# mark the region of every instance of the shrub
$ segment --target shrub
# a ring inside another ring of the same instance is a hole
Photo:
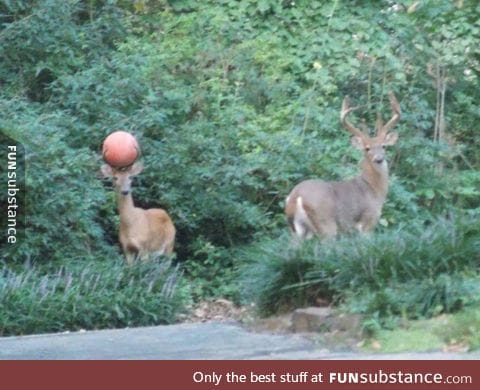
[[[299,248],[289,248],[284,239],[271,241],[247,250],[244,256],[250,260],[242,270],[247,276],[244,289],[247,296],[253,296],[261,312],[268,314],[285,307],[289,308],[313,304],[318,297],[347,305],[351,310],[373,316],[405,316],[415,318],[454,311],[478,300],[480,263],[479,250],[480,224],[477,218],[459,218],[452,220],[439,220],[427,228],[413,224],[408,228],[366,236],[344,237],[327,242],[310,241],[305,243]]]
[[[0,127],[9,129],[9,134],[23,144],[26,150],[25,157],[26,172],[25,183],[26,210],[22,210],[26,218],[26,229],[24,238],[15,245],[4,245],[0,258],[10,263],[17,262],[43,262],[77,258],[92,259],[98,257],[117,257],[118,251],[113,244],[117,238],[112,238],[109,243],[104,230],[105,225],[112,225],[112,236],[116,235],[114,196],[103,188],[102,182],[97,174],[101,160],[86,147],[71,148],[68,144],[68,135],[66,128],[73,130],[75,125],[71,119],[61,111],[50,112],[47,116],[39,105],[32,106],[24,100],[10,102],[0,107],[1,114]],[[6,204],[5,193],[0,195],[0,204]],[[0,181],[7,180],[3,174]]]
[[[94,263],[70,262],[64,266],[55,267],[51,264],[47,267],[19,267],[15,269],[5,266],[0,269],[0,336],[63,331],[70,330],[111,328],[165,324],[174,322],[178,313],[188,302],[186,289],[179,287],[181,274],[178,267],[171,267],[169,262],[142,264],[126,267],[121,262],[104,260]]]

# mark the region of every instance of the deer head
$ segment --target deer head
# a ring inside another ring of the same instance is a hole
[[[385,150],[387,146],[394,145],[398,139],[398,134],[390,131],[395,125],[399,121],[401,112],[399,103],[393,93],[389,93],[389,97],[392,113],[391,118],[385,125],[379,115],[376,124],[376,135],[372,137],[352,125],[347,119],[348,115],[359,107],[350,107],[348,96],[344,98],[342,105],[341,116],[341,123],[353,136],[351,140],[353,146],[358,149],[363,151],[365,159],[376,169],[382,169],[385,165]]]
[[[132,181],[134,176],[138,175],[143,169],[143,163],[137,162],[132,165],[126,168],[114,168],[109,165],[105,164],[101,166],[101,171],[104,177],[112,178],[115,188],[116,192],[124,196],[128,195],[131,191],[131,187]]]

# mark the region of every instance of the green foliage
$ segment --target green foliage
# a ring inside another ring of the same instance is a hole
[[[25,145],[27,170],[25,179],[26,191],[26,225],[25,238],[16,245],[6,245],[0,256],[4,261],[11,262],[15,259],[20,262],[45,262],[57,259],[74,258],[93,259],[99,254],[116,257],[118,252],[105,239],[102,215],[112,215],[114,204],[108,201],[108,194],[103,189],[102,183],[96,175],[99,164],[99,158],[92,158],[91,152],[86,148],[73,149],[67,145],[63,130],[70,126],[74,129],[71,119],[60,112],[50,112],[47,116],[39,109],[34,109],[21,100],[3,105],[1,127],[12,129],[11,124],[16,123],[12,135]]]
[[[194,259],[199,237],[203,237],[220,251],[242,245],[258,234],[285,227],[281,212],[283,198],[297,181],[308,177],[341,178],[354,175],[357,156],[351,150],[345,133],[338,127],[338,112],[342,95],[349,93],[355,101],[367,102],[357,114],[372,123],[378,110],[389,115],[383,93],[392,88],[400,96],[404,117],[399,129],[401,143],[391,154],[394,178],[381,226],[390,227],[412,219],[431,220],[448,207],[478,208],[478,173],[471,169],[478,159],[465,140],[471,140],[471,131],[464,128],[453,146],[439,145],[427,140],[434,115],[433,98],[424,92],[431,81],[424,71],[428,58],[419,56],[412,44],[412,25],[426,30],[418,44],[425,48],[440,32],[417,21],[431,16],[425,6],[410,14],[387,7],[344,7],[338,3],[282,4],[275,2],[211,2],[181,6],[140,2],[132,9],[125,4],[94,2],[57,2],[50,0],[41,5],[55,11],[43,14],[41,6],[29,8],[13,2],[6,6],[15,17],[9,20],[2,34],[6,75],[4,79],[15,93],[32,97],[30,92],[9,81],[11,76],[33,87],[30,76],[18,78],[18,66],[33,75],[40,62],[53,76],[35,94],[48,93],[49,101],[37,107],[24,101],[21,115],[12,103],[5,110],[9,121],[2,126],[30,138],[38,130],[56,137],[39,160],[44,172],[37,168],[31,187],[54,188],[55,176],[45,162],[57,158],[67,178],[64,191],[57,192],[76,221],[84,220],[86,227],[102,225],[76,242],[83,246],[85,240],[112,243],[117,230],[111,201],[94,175],[99,147],[105,135],[117,127],[135,132],[141,142],[146,168],[135,187],[135,197],[141,206],[164,206],[173,216],[179,231],[178,251],[181,259]],[[463,35],[450,13],[466,15],[470,5],[459,7],[433,7],[445,18],[446,28]],[[30,34],[38,28],[38,40],[20,50],[17,46],[22,34]],[[69,188],[91,197],[76,215],[78,197],[67,193]],[[43,222],[52,218],[40,200],[35,197],[43,213],[29,212]],[[456,113],[457,89],[448,100],[449,112]],[[65,21],[61,29],[53,28],[56,12],[61,12]],[[460,108],[465,109],[468,99],[459,89]],[[473,86],[475,80],[464,76],[461,86]],[[161,29],[150,31],[154,15]],[[109,29],[95,30],[114,17]],[[41,239],[37,239],[35,252],[40,254]],[[80,177],[88,180],[85,185],[79,184]],[[64,148],[65,156],[55,148]],[[469,109],[471,117],[479,114]],[[42,121],[31,122],[43,115]]]
[[[351,237],[323,243],[307,242],[299,248],[292,248],[282,239],[268,242],[247,252],[244,257],[253,259],[241,272],[246,274],[245,289],[247,296],[253,296],[261,312],[268,314],[282,309],[314,304],[318,297],[331,301],[344,303],[350,310],[366,314],[372,318],[384,319],[393,316],[404,316],[408,318],[427,317],[445,312],[451,312],[478,301],[480,226],[477,217],[451,221],[441,220],[426,228],[413,223],[408,229],[378,234],[371,237]],[[278,247],[286,248],[279,254]]]
[[[285,196],[299,180],[314,177],[335,180],[356,175],[359,156],[349,145],[347,133],[340,128],[338,116],[342,98],[348,93],[359,109],[354,120],[372,125],[378,113],[388,118],[387,91],[393,90],[401,101],[402,119],[397,129],[401,140],[389,154],[392,177],[389,195],[376,234],[389,237],[403,225],[428,226],[442,216],[479,213],[480,158],[476,128],[480,115],[476,104],[478,92],[480,27],[474,16],[480,10],[475,1],[373,2],[264,1],[109,1],[12,0],[0,2],[0,130],[25,144],[27,152],[27,230],[25,240],[13,248],[0,242],[1,259],[8,264],[82,261],[96,263],[96,258],[116,259],[118,219],[111,187],[98,178],[100,144],[107,134],[119,128],[135,133],[141,145],[145,169],[134,184],[134,199],[140,207],[163,207],[171,214],[177,229],[176,259],[184,264],[195,300],[218,295],[238,299],[238,288],[234,272],[243,260],[238,254],[245,247],[287,230],[282,211]],[[320,293],[335,296],[337,287],[304,290],[299,297],[281,286],[296,283],[289,275],[304,274],[311,264],[301,252],[288,254],[284,265],[263,264],[276,269],[277,280],[262,284],[276,293],[262,297],[269,303],[281,295],[274,310],[311,299]],[[436,85],[427,69],[439,65],[447,74],[445,102],[445,139],[433,142],[433,124],[438,113]],[[390,307],[389,296],[368,295],[363,305]],[[444,272],[456,287],[455,269]],[[448,281],[433,281],[436,292]],[[450,307],[438,294],[431,300]],[[427,287],[424,294],[409,300],[426,299]],[[0,206],[6,202],[4,193],[0,193]]]
[[[8,335],[51,332],[70,330],[111,328],[131,326],[142,326],[158,324],[166,324],[174,322],[180,308],[187,303],[184,288],[177,288],[179,275],[178,268],[171,268],[169,262],[144,264],[126,267],[119,262],[107,261],[85,264],[81,262],[71,261],[53,272],[46,267],[22,267],[14,270],[4,265],[0,270],[0,334],[4,336]]]
[[[124,35],[123,28],[118,21],[121,16],[120,10],[107,2],[96,9],[87,9],[85,2],[78,1],[44,0],[36,2],[26,2],[22,0],[1,1],[0,8],[2,19],[0,54],[0,78],[9,85],[7,92],[14,93],[19,89],[32,100],[43,101],[48,100],[50,84],[63,74],[74,72],[89,65],[92,61],[107,53],[115,41]]]
[[[206,298],[221,297],[238,301],[240,293],[235,274],[231,251],[215,246],[199,238],[195,242],[197,247],[193,253],[193,258],[185,261],[183,265],[186,273],[191,279],[190,293],[195,301],[199,301]]]
[[[452,350],[478,350],[480,347],[480,335],[478,331],[480,327],[480,308],[476,304],[457,313],[442,315],[432,318],[413,321],[402,321],[402,326],[392,329],[379,328],[374,329],[375,350],[378,352],[389,353],[420,351],[427,351],[447,349]],[[368,349],[369,345],[367,342],[366,346]]]
[[[480,349],[480,335],[478,331],[480,328],[480,310],[477,306],[458,314],[448,321],[448,326],[438,327],[440,328],[435,332],[440,335],[449,343],[453,344],[468,345],[471,350],[476,350]]]
[[[289,246],[288,237],[284,236],[279,239],[262,242],[243,250],[244,264],[238,271],[244,294],[244,300],[255,302],[260,314],[267,315],[289,310],[295,307],[301,307],[308,303],[314,303],[316,298],[323,297],[331,298],[331,291],[327,285],[311,285],[304,287],[305,277],[312,268],[315,261],[310,257],[305,255],[313,247],[306,245],[297,250]],[[283,247],[283,251],[278,249]],[[299,284],[303,288],[298,288]]]

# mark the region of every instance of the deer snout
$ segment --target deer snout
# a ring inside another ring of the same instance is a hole
[[[375,148],[369,153],[371,154],[370,157],[373,162],[380,165],[381,164],[384,162],[385,158],[385,154],[383,149],[381,148]]]
[[[123,177],[117,183],[117,190],[121,195],[125,196],[129,194],[131,190],[131,187],[130,182],[127,178]]]

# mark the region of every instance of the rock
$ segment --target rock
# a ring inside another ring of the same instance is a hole
[[[362,319],[361,315],[357,314],[337,313],[335,315],[329,318],[330,324],[329,323],[330,328],[334,330],[347,332],[356,333],[361,331],[361,325]]]
[[[265,332],[282,333],[286,333],[291,331],[291,320],[292,316],[290,312],[289,314],[278,315],[265,318],[257,318],[253,319],[250,323],[245,324],[249,330],[257,332]]]
[[[292,315],[292,324],[291,328],[293,332],[347,332],[356,333],[360,331],[361,325],[361,315],[353,314],[340,313],[328,307],[309,307],[295,310]]]
[[[238,321],[248,316],[248,307],[242,306],[238,307],[231,301],[224,299],[217,299],[212,301],[203,301],[198,303],[190,312],[186,319],[184,318],[185,322],[202,322],[214,320],[217,321]]]
[[[326,307],[309,307],[295,310],[292,315],[292,331],[297,332],[309,332],[328,331],[328,320],[333,314],[333,309]]]

